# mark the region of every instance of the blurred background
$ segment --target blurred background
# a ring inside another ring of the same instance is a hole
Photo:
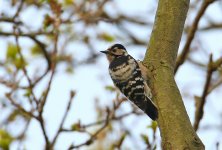
[[[132,104],[114,88],[108,72],[108,63],[105,56],[99,53],[115,43],[122,43],[131,55],[138,60],[143,60],[151,33],[157,7],[159,1],[153,0],[70,0],[0,0],[0,149],[25,149],[38,150],[46,148],[63,149],[116,149],[137,150],[152,149],[161,149],[161,140],[157,123],[152,121]],[[192,124],[194,124],[196,107],[202,96],[205,88],[206,77],[209,73],[208,64],[211,53],[212,61],[222,63],[222,0],[214,0],[210,3],[205,3],[206,0],[191,0],[189,9],[179,50],[179,55],[184,57],[178,57],[177,67],[175,77]],[[210,81],[204,105],[204,115],[196,129],[199,136],[205,145],[207,149],[222,149],[222,108],[222,69],[220,64],[216,69],[211,72]],[[186,55],[182,54],[187,51]]]

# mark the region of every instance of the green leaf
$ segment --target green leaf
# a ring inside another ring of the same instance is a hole
[[[30,88],[26,90],[24,94],[25,97],[30,97],[32,92]]]
[[[148,136],[144,134],[141,134],[141,137],[144,142],[148,145],[150,145]]]
[[[103,33],[98,36],[105,41],[109,42],[113,42],[115,40],[114,36],[111,35],[107,33]]]
[[[119,146],[117,147],[120,148],[127,135],[127,133],[123,133],[125,134],[122,134],[119,140],[115,145]]]
[[[26,61],[25,63],[24,60],[21,58],[16,58],[14,61],[14,65],[15,65],[17,69],[21,69],[27,65]]]
[[[113,86],[105,86],[105,89],[112,92],[116,91],[116,88]]]
[[[154,132],[155,133],[158,126],[157,122],[156,121],[152,121],[151,125],[148,126],[148,128],[152,128],[152,129]]]
[[[65,6],[68,6],[73,4],[74,0],[64,0],[63,3]]]
[[[66,67],[66,72],[70,74],[73,74],[74,72],[73,66],[69,65]]]
[[[7,121],[10,122],[14,121],[18,115],[20,115],[18,110],[15,110],[8,116]]]
[[[0,148],[2,148],[4,150],[9,150],[10,144],[12,143],[13,139],[13,137],[6,131],[2,129],[0,129]]]
[[[10,60],[15,60],[17,56],[18,52],[18,50],[17,46],[11,43],[9,43],[7,49],[6,58]]]
[[[18,47],[15,45],[11,43],[9,43],[8,46],[7,50],[6,57],[8,61],[9,62],[13,64],[17,69],[21,69],[27,64],[19,55]]]
[[[157,149],[157,145],[155,144],[153,148],[153,150],[156,150]]]
[[[17,117],[21,117],[26,120],[30,120],[32,118],[30,116],[16,109],[8,116],[7,121],[9,122],[13,122]]]
[[[42,55],[42,51],[40,47],[38,45],[34,45],[31,49],[31,54],[34,56],[38,55]]]
[[[71,126],[71,130],[74,131],[79,131],[81,127],[80,123],[75,123]]]
[[[45,15],[43,23],[43,28],[46,29],[52,25],[54,20],[52,17],[47,14],[48,15]]]

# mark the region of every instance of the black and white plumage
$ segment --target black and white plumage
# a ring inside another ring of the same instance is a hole
[[[147,114],[152,120],[156,120],[158,117],[158,113],[157,108],[153,102],[151,101],[152,95],[150,90],[145,81],[138,63],[133,57],[128,54],[124,46],[120,44],[115,44],[105,51],[100,52],[105,53],[110,63],[109,68],[109,72],[112,79],[116,87],[118,87],[121,92],[132,102]]]

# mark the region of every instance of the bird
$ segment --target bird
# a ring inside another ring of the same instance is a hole
[[[114,44],[106,50],[99,52],[106,54],[109,64],[109,73],[114,84],[128,99],[138,107],[154,121],[158,119],[158,111],[157,107],[151,99],[152,98],[152,94],[150,89],[147,84],[146,79],[147,79],[145,74],[143,70],[145,71],[141,66],[138,61],[137,61],[130,55],[128,53],[125,47],[121,44]]]

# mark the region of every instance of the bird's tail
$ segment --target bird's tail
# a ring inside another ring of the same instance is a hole
[[[153,120],[157,120],[158,118],[158,110],[156,106],[152,101],[150,98],[146,97],[146,109],[143,111]]]

